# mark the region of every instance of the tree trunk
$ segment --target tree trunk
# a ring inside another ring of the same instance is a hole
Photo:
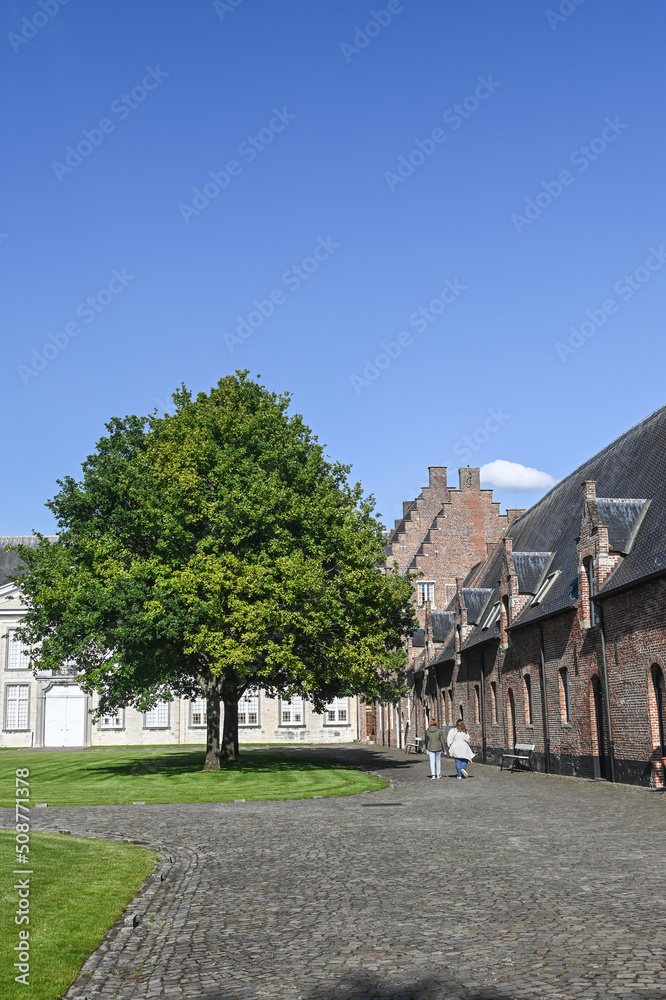
[[[207,716],[207,738],[206,755],[204,771],[220,770],[220,695],[215,686],[211,686],[206,692]]]
[[[235,761],[239,755],[238,736],[238,695],[237,690],[223,693],[224,715],[223,732],[220,759],[229,762]]]

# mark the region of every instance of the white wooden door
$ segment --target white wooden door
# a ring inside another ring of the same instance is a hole
[[[46,693],[45,706],[45,734],[44,745],[49,747],[84,746],[85,702],[85,695],[78,686],[70,685],[57,685]]]

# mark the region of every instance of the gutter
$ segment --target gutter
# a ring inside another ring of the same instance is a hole
[[[662,568],[652,573],[647,574],[627,583],[618,586],[614,588],[606,588],[594,595],[593,600],[596,602],[642,585],[643,584],[659,578],[666,575],[666,568]],[[616,567],[619,569],[621,564]]]
[[[546,678],[545,665],[545,650],[543,630],[539,625],[540,642],[539,646],[540,658],[540,680],[542,712],[544,743],[545,773],[550,773],[550,737],[547,704]]]
[[[611,782],[616,783],[615,766],[615,751],[613,738],[612,719],[609,692],[607,660],[606,649],[603,611],[602,607],[599,607],[599,631],[601,643],[601,655],[603,670],[603,682],[604,696],[606,711],[608,734],[610,773]],[[603,748],[599,747],[600,753],[603,752]]]

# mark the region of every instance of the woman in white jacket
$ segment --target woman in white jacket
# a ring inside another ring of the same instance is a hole
[[[456,726],[450,729],[447,736],[447,744],[450,756],[455,759],[457,774],[457,779],[467,778],[468,776],[466,768],[468,763],[475,756],[471,749],[469,744],[470,738],[464,723],[461,719],[457,721]]]

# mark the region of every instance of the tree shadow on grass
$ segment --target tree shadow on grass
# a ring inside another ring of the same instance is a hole
[[[370,976],[348,977],[333,985],[315,987],[311,990],[301,987],[297,994],[308,1000],[517,1000],[516,996],[490,986],[477,990],[468,990],[444,973],[439,976],[429,976],[413,980],[381,980]],[[238,992],[231,986],[219,991],[215,989],[197,996],[198,1000],[248,1000],[247,982]],[[281,984],[276,983],[276,993]]]
[[[298,746],[286,746],[283,752],[296,757],[309,751],[317,759],[337,761],[340,766],[353,767],[359,767],[365,770],[395,772],[408,771],[428,763],[427,755],[409,755],[395,747],[386,749],[399,752],[403,755],[397,759],[383,751],[370,746],[333,745],[329,747],[315,747],[301,750]]]
[[[89,764],[85,769],[100,776],[140,776],[150,774],[173,776],[202,773],[205,759],[205,752],[198,750],[175,754],[171,752],[155,756],[135,758],[126,762],[111,762],[106,760]],[[213,774],[246,774],[295,772],[349,769],[354,766],[342,760],[334,760],[323,757],[286,757],[280,751],[268,752],[243,751],[238,761],[228,764],[223,764],[220,772],[209,772]]]

